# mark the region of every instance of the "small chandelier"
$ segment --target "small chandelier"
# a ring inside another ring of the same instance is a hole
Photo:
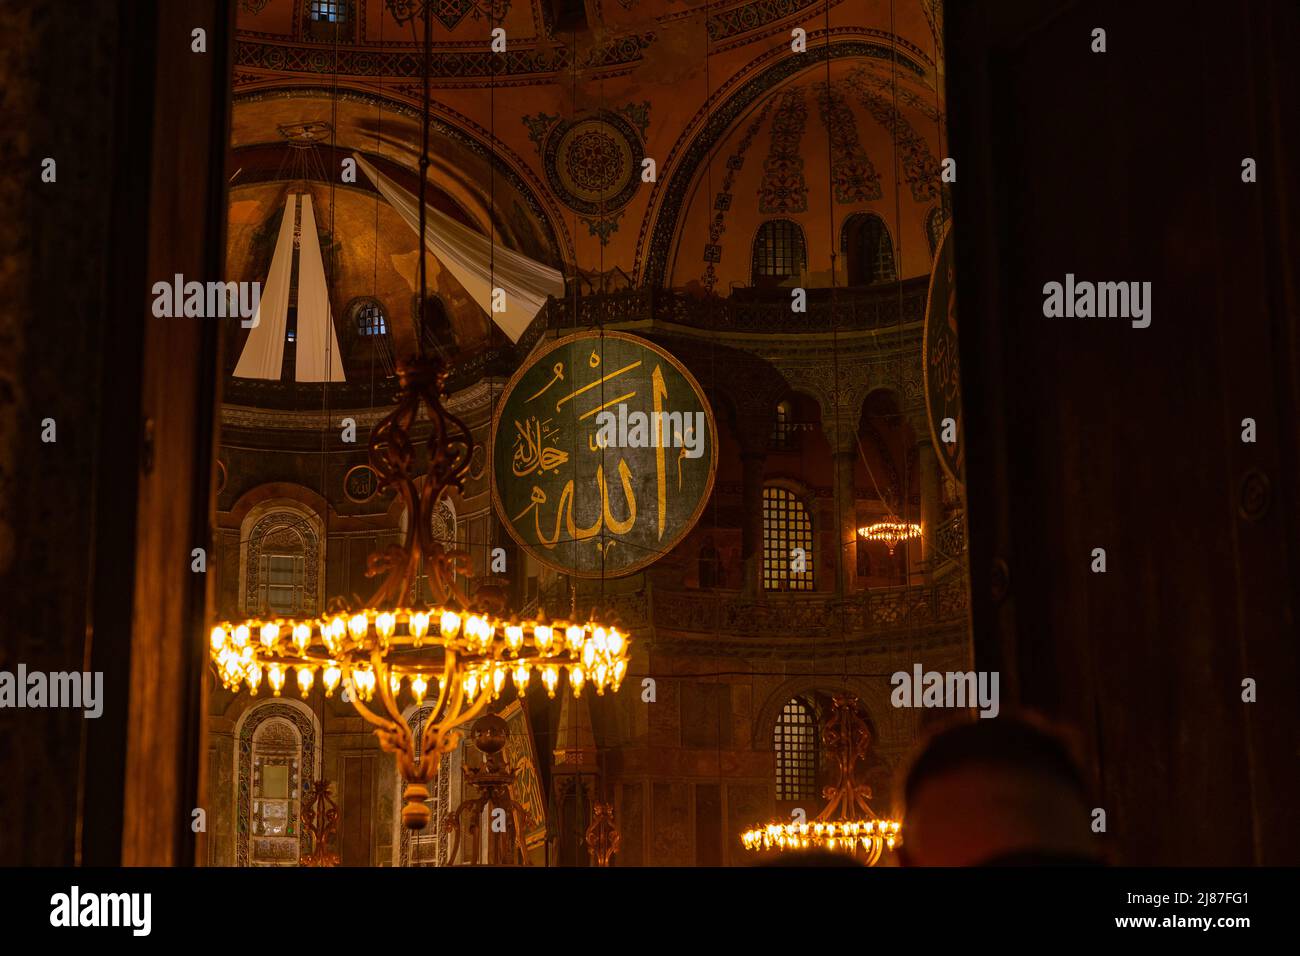
[[[896,547],[900,542],[916,538],[921,535],[922,529],[920,524],[902,521],[892,516],[887,519],[858,529],[858,534],[869,540],[878,541],[883,541],[887,544],[889,555],[893,555]]]
[[[300,693],[306,698],[319,673],[327,698],[342,684],[358,713],[373,726],[382,748],[395,754],[406,785],[402,815],[405,826],[418,831],[429,823],[428,787],[442,756],[458,746],[459,728],[499,698],[508,679],[522,696],[535,674],[553,698],[564,674],[575,698],[590,684],[598,695],[618,689],[626,673],[628,640],[617,628],[589,620],[547,621],[540,614],[526,619],[503,615],[505,599],[495,587],[480,588],[480,607],[475,610],[456,582],[456,574],[467,575],[471,567],[467,552],[446,550],[433,536],[431,514],[450,488],[462,489],[474,446],[470,431],[442,403],[446,370],[439,358],[421,358],[398,364],[400,391],[397,407],[373,430],[368,461],[379,476],[379,488],[396,487],[410,514],[404,542],[369,557],[367,576],[387,575],[367,605],[306,619],[260,618],[218,624],[211,632],[210,656],[226,689],[256,693],[264,681],[278,697],[293,669]],[[419,485],[414,474],[415,447],[409,435],[423,403],[433,427],[428,442],[428,471]],[[436,701],[420,732],[408,725],[397,702],[404,683],[418,706],[428,695]],[[423,566],[437,601],[433,606],[409,602]]]
[[[753,851],[788,851],[814,848],[851,854],[873,867],[886,849],[892,852],[902,841],[902,822],[877,817],[869,804],[871,789],[855,780],[854,767],[866,756],[872,735],[865,721],[858,713],[856,696],[837,696],[833,697],[833,710],[822,735],[824,745],[834,754],[838,769],[838,782],[823,791],[828,803],[814,821],[794,823],[774,822],[744,832],[741,837],[744,848]]]

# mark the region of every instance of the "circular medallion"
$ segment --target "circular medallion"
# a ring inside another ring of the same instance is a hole
[[[547,342],[510,378],[494,416],[492,430],[493,503],[503,524],[526,552],[553,569],[584,578],[627,575],[645,567],[673,549],[693,528],[710,497],[717,467],[717,433],[713,413],[699,384],[677,359],[652,342],[624,333],[591,331]]]
[[[562,122],[553,127],[547,136],[543,153],[543,163],[548,181],[565,203],[575,210],[589,214],[598,214],[621,208],[632,198],[640,181],[643,148],[635,130],[627,121],[615,113],[603,112],[598,116]]]
[[[225,488],[227,481],[227,469],[224,463],[219,458],[216,463],[215,493],[220,494]]]
[[[378,488],[378,475],[368,464],[361,464],[353,467],[346,474],[344,480],[344,493],[349,500],[355,503],[365,503],[376,495]]]

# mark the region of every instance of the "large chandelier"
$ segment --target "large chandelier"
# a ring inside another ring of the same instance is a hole
[[[523,619],[502,614],[504,601],[488,587],[476,610],[455,579],[471,570],[467,552],[445,550],[433,536],[431,513],[450,488],[462,489],[474,443],[467,427],[441,404],[446,369],[436,357],[399,363],[400,392],[397,407],[375,429],[369,447],[369,462],[378,474],[380,488],[395,487],[405,501],[409,518],[404,544],[370,556],[367,576],[387,575],[367,606],[305,619],[257,618],[219,624],[211,631],[210,654],[225,688],[256,694],[264,682],[277,697],[293,672],[300,693],[306,698],[319,675],[327,698],[342,684],[358,713],[373,726],[382,748],[395,754],[406,785],[402,821],[413,830],[428,825],[427,788],[442,755],[457,747],[457,727],[473,719],[500,696],[508,679],[521,695],[535,675],[553,698],[563,675],[576,698],[588,684],[599,694],[618,689],[626,673],[628,640],[617,628],[587,620],[547,621],[540,615]],[[433,426],[428,442],[428,470],[421,483],[414,476],[415,448],[410,435],[422,403]],[[398,702],[404,686],[417,705],[431,696],[436,702],[421,730],[407,725]],[[431,606],[410,601],[422,567],[438,602]]]
[[[900,542],[916,538],[921,535],[922,529],[920,524],[902,521],[892,517],[886,520],[880,521],[858,529],[858,534],[869,540],[886,542],[889,554],[893,555],[896,547]]]
[[[615,628],[588,620],[549,621],[541,613],[524,619],[505,613],[505,596],[496,584],[478,588],[472,603],[456,581],[472,571],[468,553],[444,548],[433,536],[433,511],[452,488],[462,492],[475,446],[469,428],[443,405],[447,367],[441,358],[425,355],[425,311],[428,306],[425,244],[429,148],[432,17],[428,0],[418,3],[389,3],[395,13],[423,16],[423,125],[419,172],[419,358],[397,364],[399,391],[396,408],[375,427],[369,445],[369,463],[379,477],[378,489],[395,488],[405,503],[408,520],[404,542],[369,556],[366,577],[385,576],[377,591],[362,608],[336,601],[325,616],[301,619],[270,617],[217,624],[210,634],[210,655],[225,688],[256,694],[264,681],[278,697],[293,670],[299,692],[306,698],[319,675],[327,698],[342,684],[355,709],[372,726],[383,750],[394,753],[405,784],[402,818],[408,829],[421,830],[429,823],[428,786],[443,756],[458,746],[460,726],[474,719],[499,697],[509,679],[521,696],[535,675],[553,698],[563,676],[575,698],[590,684],[598,695],[619,687],[627,669],[628,638]],[[423,408],[432,427],[427,442],[427,471],[419,481],[413,430]],[[435,701],[422,726],[409,726],[398,703],[404,686],[418,706],[429,696]],[[428,606],[415,598],[422,571],[427,578],[435,602]]]
[[[836,695],[833,699],[833,711],[823,731],[823,743],[834,756],[838,770],[838,781],[823,791],[828,804],[812,822],[772,822],[745,832],[740,836],[744,847],[752,851],[786,851],[816,849],[853,854],[868,866],[874,866],[886,850],[893,851],[902,841],[902,822],[878,817],[870,806],[871,789],[855,780],[854,768],[866,755],[871,739],[870,729],[858,712],[857,697]]]

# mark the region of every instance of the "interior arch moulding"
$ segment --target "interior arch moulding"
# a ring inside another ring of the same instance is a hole
[[[865,104],[877,101],[896,70],[899,90],[899,111],[908,127],[928,126],[924,140],[933,145],[935,121],[929,118],[942,104],[935,105],[936,74],[930,59],[912,44],[879,30],[832,26],[828,52],[825,30],[808,32],[806,54],[793,54],[785,42],[763,53],[712,91],[660,164],[661,174],[651,193],[637,242],[638,284],[657,287],[679,285],[678,252],[683,250],[693,269],[702,251],[700,241],[681,242],[689,234],[687,213],[700,203],[699,192],[711,185],[716,193],[727,179],[730,163],[742,164],[746,173],[763,167],[769,140],[780,91],[795,85],[807,87],[804,124],[808,132],[823,137],[817,147],[795,144],[792,151],[826,156],[825,137],[835,135],[837,154],[843,149],[840,131],[829,134],[816,93],[829,59],[833,72],[832,87],[842,91],[862,136],[887,139],[891,133]],[[873,159],[881,173],[892,171],[893,157],[877,141]],[[745,151],[749,157],[734,155],[753,126],[763,142],[751,141]],[[737,256],[743,242],[729,226],[729,256]],[[865,207],[836,205],[836,220]],[[710,243],[716,243],[707,221],[695,224]],[[889,187],[880,194],[894,209]],[[905,272],[929,271],[928,251],[924,266]],[[807,209],[817,209],[816,197],[808,197]],[[922,214],[920,249],[925,250]],[[834,128],[834,103],[829,123]],[[716,196],[703,205],[712,207]]]
[[[489,129],[434,97],[431,102],[431,185],[451,198],[476,229],[487,234],[489,220],[503,244],[556,268],[574,260],[574,245],[563,214],[532,167]],[[420,142],[420,107],[387,88],[380,90],[364,84],[340,83],[337,88],[281,83],[238,92],[232,101],[231,144],[235,157],[232,190],[241,184],[240,152],[253,147],[283,147],[284,139],[278,127],[312,121],[329,123],[332,129],[318,148],[328,150],[332,143],[341,158],[355,150],[385,162],[385,172],[395,165],[408,175],[404,186],[417,189]],[[359,171],[355,186],[369,190],[374,188]],[[484,184],[495,183],[495,201]]]

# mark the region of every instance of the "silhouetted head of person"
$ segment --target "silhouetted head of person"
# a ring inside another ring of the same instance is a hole
[[[1102,863],[1099,837],[1091,831],[1091,809],[1085,777],[1064,736],[1034,716],[1005,716],[953,725],[936,733],[924,744],[912,762],[904,780],[903,795],[906,806],[900,862],[912,866],[1035,865]]]

